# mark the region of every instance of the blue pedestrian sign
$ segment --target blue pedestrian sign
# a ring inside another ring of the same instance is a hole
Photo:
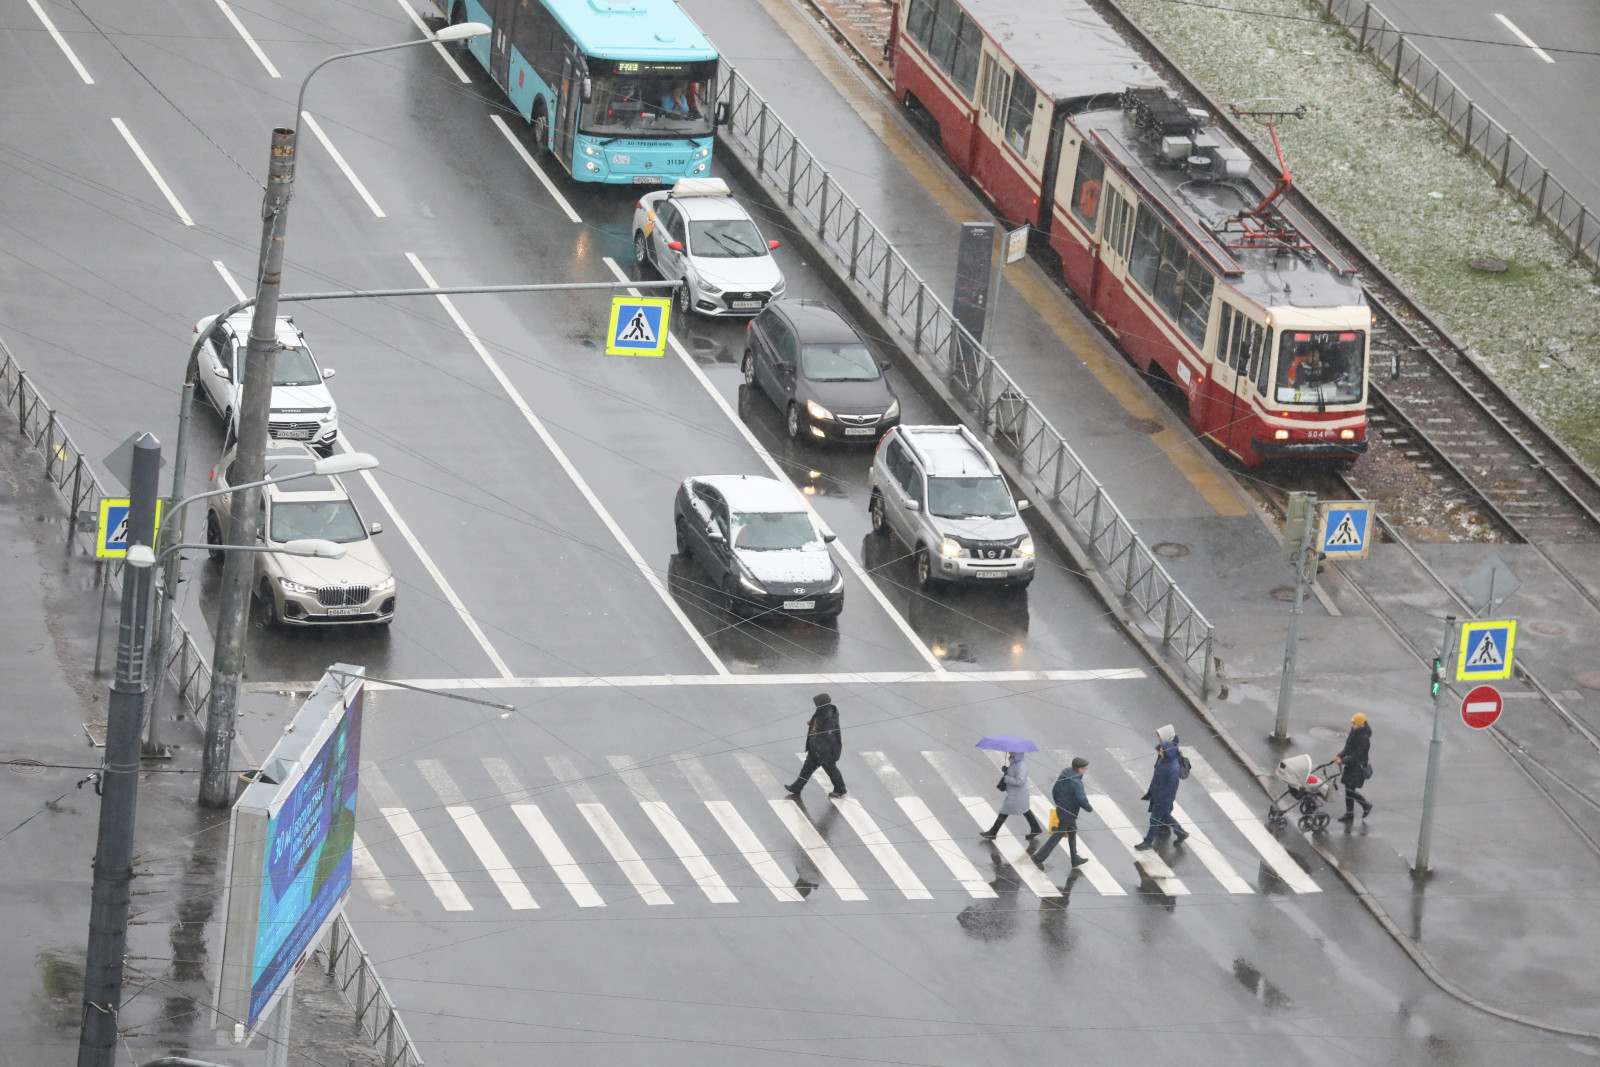
[[[1457,680],[1478,682],[1509,678],[1512,674],[1516,620],[1488,620],[1463,623],[1458,660]]]
[[[125,558],[128,538],[127,528],[130,505],[129,499],[102,498],[99,503],[99,513],[96,538],[96,558]],[[162,502],[158,500],[155,521],[158,530],[160,525]]]
[[[1322,516],[1320,550],[1326,557],[1345,559],[1365,559],[1369,553],[1372,526],[1370,502],[1327,502],[1318,506]]]
[[[613,297],[606,348],[606,354],[660,357],[664,354],[668,333],[671,300],[667,298],[651,298],[627,296]]]

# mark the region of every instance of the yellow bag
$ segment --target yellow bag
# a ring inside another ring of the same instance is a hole
[[[1050,813],[1049,830],[1053,833],[1058,830],[1059,822],[1059,814],[1057,809],[1052,808]]]

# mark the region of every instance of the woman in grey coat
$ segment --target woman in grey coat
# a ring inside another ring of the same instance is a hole
[[[1027,785],[1028,773],[1025,758],[1022,753],[1011,753],[1001,779],[1005,793],[998,817],[992,827],[980,836],[985,839],[994,839],[1009,815],[1020,814],[1025,816],[1029,827],[1028,837],[1034,837],[1042,833],[1042,827],[1031,810]]]

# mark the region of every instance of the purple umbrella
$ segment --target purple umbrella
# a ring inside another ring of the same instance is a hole
[[[1031,741],[1011,735],[993,735],[982,738],[974,747],[1008,753],[1029,753],[1039,751],[1038,747]]]

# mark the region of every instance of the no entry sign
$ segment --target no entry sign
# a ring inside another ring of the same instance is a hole
[[[1476,729],[1485,729],[1494,723],[1502,712],[1502,697],[1493,686],[1484,685],[1472,689],[1464,698],[1461,709],[1462,719],[1467,726]]]

